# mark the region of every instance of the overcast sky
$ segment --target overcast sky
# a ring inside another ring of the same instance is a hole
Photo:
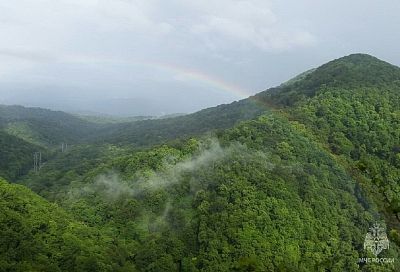
[[[363,0],[251,0],[247,1],[233,0],[72,0],[0,0],[0,103],[39,106],[70,111],[91,112],[126,115],[157,115],[180,112],[192,112],[199,109],[236,100],[279,84],[304,71],[336,58],[356,52],[368,53],[397,65],[400,64],[400,43],[400,0],[367,1]]]

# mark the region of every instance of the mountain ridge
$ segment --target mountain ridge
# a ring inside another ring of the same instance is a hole
[[[38,174],[30,173],[17,181],[49,200],[55,202],[72,217],[70,223],[82,222],[107,241],[93,244],[94,252],[87,248],[81,262],[60,264],[57,259],[50,259],[50,263],[60,270],[70,271],[82,265],[96,271],[305,271],[400,271],[399,262],[387,264],[359,263],[360,258],[373,257],[363,246],[366,233],[374,223],[380,223],[386,230],[391,247],[381,253],[380,258],[400,258],[400,228],[394,221],[400,214],[400,87],[397,83],[398,69],[369,56],[353,55],[333,61],[299,77],[293,81],[239,102],[204,110],[194,115],[151,121],[140,121],[132,124],[114,125],[107,135],[101,134],[81,145],[74,146],[69,152],[59,153]],[[17,207],[14,215],[24,219],[24,210],[10,198],[5,207]],[[6,213],[5,221],[0,219],[0,229],[14,231],[6,222],[14,219],[13,214]],[[12,248],[20,259],[28,258],[17,246]],[[37,234],[36,226],[27,224],[27,230]],[[74,239],[73,248],[79,249],[82,243]],[[364,83],[363,78],[378,75]],[[87,258],[88,252],[97,258]],[[44,243],[39,236],[38,245]]]
[[[378,86],[382,87],[389,84],[400,84],[400,68],[394,65],[367,54],[357,53],[342,57],[328,62],[312,70],[301,78],[291,83],[272,88],[254,95],[254,98],[264,102],[268,101],[279,106],[289,106],[307,97],[312,97],[319,89],[327,87],[330,88],[353,88]]]

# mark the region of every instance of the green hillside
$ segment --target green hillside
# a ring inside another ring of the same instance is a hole
[[[45,147],[50,147],[59,146],[62,142],[66,142],[72,144],[80,143],[86,137],[94,132],[101,127],[101,125],[89,122],[82,119],[66,113],[58,111],[54,111],[38,108],[28,108],[20,106],[10,106],[0,105],[0,128],[10,134],[20,138],[28,142]]]
[[[0,176],[13,181],[22,176],[27,174],[33,167],[33,154],[38,151],[42,152],[43,163],[55,158],[55,150],[60,150],[61,143],[68,143],[70,147],[84,142],[84,139],[96,131],[103,127],[80,119],[64,112],[54,111],[38,108],[28,108],[20,106],[8,106],[0,105],[0,144],[1,148],[0,157]]]
[[[354,54],[334,60],[323,65],[308,73],[299,80],[295,80],[289,84],[285,84],[279,87],[271,89],[256,95],[257,99],[262,100],[273,101],[278,104],[282,105],[291,106],[296,102],[306,97],[313,97],[317,91],[324,87],[333,88],[355,89],[365,87],[385,87],[389,85],[400,85],[400,68],[378,59],[372,56],[364,54]]]
[[[105,128],[90,139],[91,141],[112,143],[115,144],[128,144],[139,147],[144,146],[148,146],[179,138],[181,139],[211,131],[228,128],[241,121],[251,119],[260,115],[266,110],[264,106],[256,101],[248,100],[242,100],[233,103],[210,108],[191,114],[170,118],[151,120],[138,121],[120,124]]]
[[[400,174],[399,170],[400,142],[400,68],[368,55],[360,54],[356,54],[338,59],[321,66],[301,80],[295,82],[291,85],[278,88],[272,92],[264,92],[257,95],[258,99],[283,110],[290,118],[304,124],[308,131],[332,153],[337,157],[353,176],[376,200],[379,204],[388,221],[399,230],[400,226],[400,211],[399,188]]]
[[[28,173],[33,167],[33,156],[34,152],[45,151],[40,147],[35,145],[1,131],[0,132],[0,145],[1,149],[0,154],[0,176],[14,181],[19,177]]]
[[[33,193],[28,189],[19,185],[12,185],[1,179],[0,181],[0,271],[47,271],[51,272],[58,271],[124,271],[129,271],[130,265],[118,261],[118,254],[122,254],[123,246],[116,251],[117,245],[97,230],[75,220],[68,214],[56,205],[50,203]]]
[[[19,177],[18,181],[46,199],[41,198],[22,186],[0,183],[1,190],[13,192],[1,198],[2,218],[0,228],[12,233],[9,240],[2,238],[2,267],[10,271],[108,271],[400,271],[400,105],[400,68],[368,55],[354,54],[330,62],[300,75],[293,80],[244,100],[204,110],[193,114],[160,120],[150,120],[113,124],[106,127],[72,121],[70,126],[62,126],[77,142],[67,153],[54,152],[38,175],[32,173]],[[395,263],[379,264],[358,264],[359,258],[375,256],[364,248],[364,239],[370,227],[377,222],[386,227],[390,247],[379,254],[379,258],[395,258]],[[59,141],[59,134],[49,129],[49,133],[38,137],[48,143]],[[38,138],[25,128],[18,130],[21,138]],[[23,141],[2,131],[7,141]],[[15,173],[17,168],[5,164],[0,168]],[[3,162],[17,161],[28,151]],[[21,118],[28,128],[36,122]],[[8,129],[13,118],[11,112],[7,119]],[[15,146],[3,141],[2,146],[9,148]],[[73,133],[74,126],[83,130]]]
[[[362,249],[364,236],[372,222],[383,220],[374,204],[333,156],[312,140],[301,125],[269,113],[256,120],[245,122],[210,139],[198,140],[193,139],[176,146],[164,146],[118,158],[103,166],[72,187],[64,206],[79,219],[95,226],[101,226],[111,232],[118,229],[120,239],[134,238],[141,246],[136,248],[134,263],[139,271],[180,271],[303,271],[317,271],[327,269],[335,271],[358,271],[357,259],[365,254]],[[393,244],[387,256],[399,256],[398,248]]]

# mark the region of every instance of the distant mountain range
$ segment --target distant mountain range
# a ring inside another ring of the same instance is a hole
[[[382,225],[381,237],[391,245],[379,254],[379,258],[398,260],[400,256],[400,68],[366,54],[353,54],[330,62],[306,72],[283,84],[239,101],[202,110],[192,114],[154,119],[145,117],[123,120],[79,116],[36,108],[0,106],[0,177],[0,206],[0,271],[93,271],[400,271],[399,262],[381,263],[361,261],[378,255],[364,247],[365,236],[374,224]],[[42,152],[43,164],[39,172],[32,171],[33,152]],[[68,143],[70,148],[61,150],[61,143]]]

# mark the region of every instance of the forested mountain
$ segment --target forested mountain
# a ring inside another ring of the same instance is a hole
[[[356,88],[364,86],[384,86],[388,84],[400,84],[400,68],[365,54],[354,54],[349,56],[332,61],[317,68],[306,72],[278,87],[269,89],[254,96],[229,104],[206,109],[192,114],[164,120],[145,120],[137,122],[128,122],[105,128],[100,132],[95,134],[91,141],[95,141],[120,144],[124,143],[139,146],[146,146],[168,140],[187,137],[214,130],[229,128],[238,122],[255,118],[273,106],[291,105],[302,98],[313,96],[321,87]]]
[[[210,108],[191,114],[170,118],[151,120],[146,120],[121,124],[117,124],[112,127],[107,127],[92,137],[90,141],[103,142],[117,144],[130,144],[136,146],[148,146],[179,138],[184,138],[215,130],[228,128],[240,121],[252,119],[262,114],[262,112],[267,109],[256,101],[246,99],[228,104],[220,105],[216,107]]]
[[[142,120],[138,118],[133,122],[132,118],[125,122],[108,122],[102,118],[94,119],[78,117],[67,113],[37,108],[28,108],[20,106],[8,106],[0,105],[0,139],[5,145],[0,162],[0,170],[6,178],[13,180],[26,172],[32,164],[33,153],[37,151],[44,152],[43,161],[52,160],[52,165],[72,165],[65,162],[64,156],[58,156],[54,150],[59,150],[62,143],[67,143],[70,147],[75,146],[75,155],[77,151],[81,156],[75,156],[73,165],[90,164],[110,156],[109,150],[119,149],[109,144],[121,146],[129,150],[133,147],[146,147],[168,141],[185,138],[218,129],[227,128],[240,121],[253,118],[261,114],[265,108],[252,101],[243,100],[232,104],[219,106],[188,115],[180,115],[176,117],[163,117],[158,119]],[[51,182],[36,181],[35,175],[31,186],[47,187],[43,185]],[[54,167],[50,169],[57,169],[60,177],[65,175],[69,171],[60,171],[61,167]],[[125,145],[132,146],[128,149]]]
[[[18,137],[28,142],[45,147],[52,147],[57,146],[63,142],[74,144],[80,142],[89,135],[101,127],[100,125],[82,120],[82,119],[66,113],[58,111],[54,111],[38,108],[28,108],[20,106],[10,106],[0,105],[0,128],[10,134]]]
[[[23,184],[48,200],[42,198],[25,188],[0,181],[0,221],[2,254],[0,271],[147,271],[400,271],[400,81],[400,68],[367,55],[355,54],[328,63],[305,73],[286,83],[241,101],[204,110],[194,114],[161,120],[148,120],[96,128],[96,133],[84,139],[84,144],[77,144],[67,152],[54,154],[38,174],[30,173],[19,178],[18,183]],[[370,251],[364,249],[365,234],[376,221],[385,226],[391,246],[380,253],[380,258],[395,258],[393,263],[359,263],[359,258],[375,257]]]
[[[118,262],[120,252],[116,253],[115,249],[124,250],[124,246],[118,247],[109,237],[95,229],[77,221],[55,204],[50,203],[35,194],[23,186],[10,184],[0,178],[0,271],[112,271],[127,269],[129,272],[129,264],[125,265]]]
[[[400,86],[400,68],[378,59],[372,56],[364,54],[353,54],[342,58],[334,60],[323,65],[314,70],[310,71],[296,80],[275,88],[260,93],[255,96],[257,100],[272,102],[282,105],[293,105],[294,103],[307,97],[312,97],[322,88],[351,89],[355,89],[365,87],[371,87]]]
[[[22,176],[27,174],[33,167],[33,157],[35,152],[41,152],[43,165],[49,160],[57,158],[55,150],[61,149],[61,144],[65,143],[71,146],[83,143],[85,138],[94,133],[104,126],[99,124],[88,122],[64,112],[54,111],[38,108],[28,108],[20,106],[10,106],[0,105],[0,141],[1,145],[0,162],[0,176],[13,181]]]
[[[0,176],[14,181],[16,180],[16,178],[28,173],[28,171],[32,168],[33,162],[33,156],[34,152],[45,151],[40,147],[25,141],[17,137],[8,134],[4,132],[0,131],[0,145],[1,149],[0,154]]]

